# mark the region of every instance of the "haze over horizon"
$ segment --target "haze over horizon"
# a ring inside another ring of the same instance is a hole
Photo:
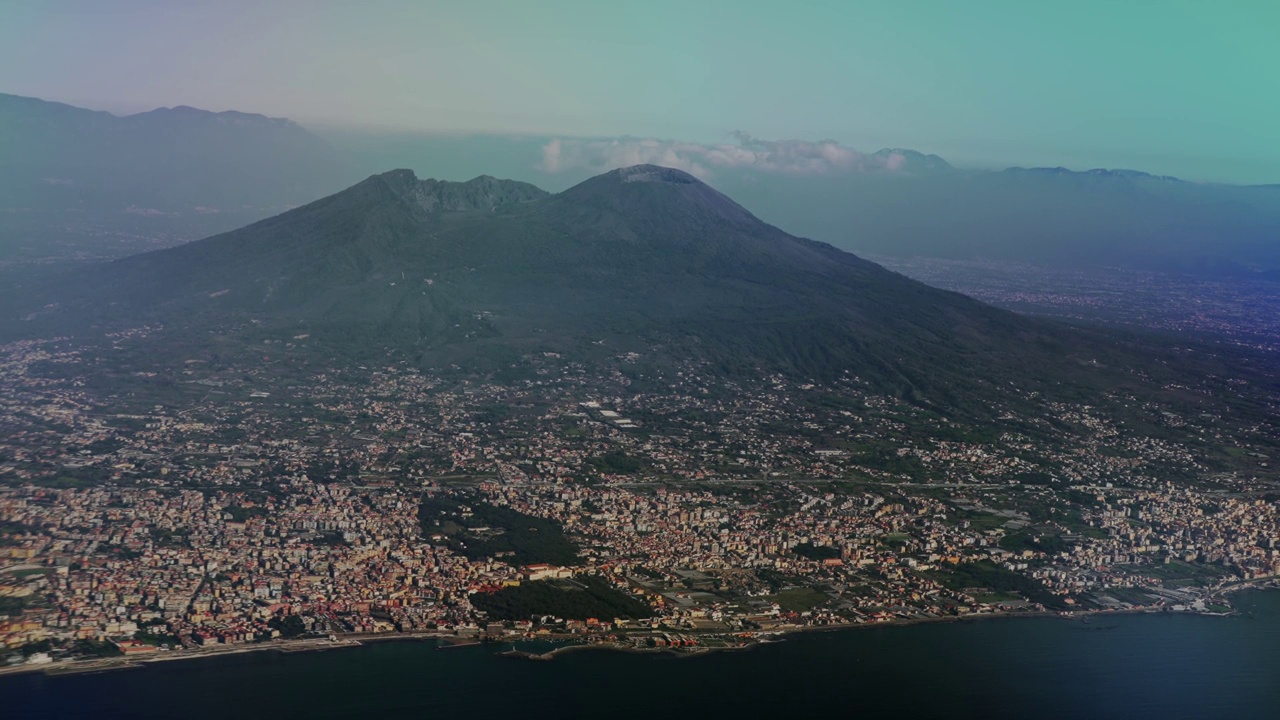
[[[1004,2],[953,10],[930,2],[817,4],[797,13],[780,5],[647,3],[616,8],[576,2],[557,2],[554,9],[511,2],[476,2],[460,8],[441,4],[301,2],[196,4],[127,0],[107,5],[87,2],[14,4],[0,12],[0,90],[125,114],[176,104],[288,117],[306,125],[357,126],[405,131],[664,138],[699,144],[734,144],[735,132],[772,140],[832,141],[860,151],[899,146],[941,155],[955,164],[1131,168],[1193,180],[1244,183],[1280,183],[1280,148],[1267,138],[1280,121],[1280,102],[1256,89],[1263,68],[1280,66],[1280,50],[1267,31],[1280,23],[1280,7],[1266,2],[1125,4],[1087,2],[1061,8]]]

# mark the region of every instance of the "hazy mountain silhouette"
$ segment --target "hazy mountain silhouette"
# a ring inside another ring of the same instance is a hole
[[[203,211],[235,211],[246,207],[269,208],[300,204],[341,187],[337,157],[327,143],[291,121],[237,112],[210,112],[188,107],[165,108],[123,117],[30,98],[0,94],[0,156],[5,158],[0,174],[0,206],[122,211],[129,207],[162,212]]]
[[[725,188],[765,218],[793,232],[822,239],[852,251],[877,256],[913,256],[1048,262],[1081,265],[1116,264],[1148,269],[1170,269],[1219,275],[1246,273],[1253,277],[1280,269],[1280,190],[1273,186],[1238,186],[1194,183],[1128,170],[1069,171],[1063,168],[1013,168],[1002,171],[975,171],[935,167],[928,172],[831,175],[813,177],[767,176],[726,177]]]

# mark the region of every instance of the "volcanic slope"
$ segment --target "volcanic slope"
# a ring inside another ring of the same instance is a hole
[[[850,374],[911,400],[968,409],[990,406],[993,388],[1045,389],[1080,398],[1132,382],[1133,371],[1164,373],[1167,347],[1138,347],[1129,339],[1025,318],[913,281],[825,244],[791,236],[759,219],[700,180],[678,170],[646,165],[614,170],[552,196],[528,184],[482,177],[461,184],[418,179],[407,169],[376,175],[342,192],[239,230],[176,248],[131,257],[89,270],[58,292],[57,311],[39,316],[57,326],[93,324],[96,329],[161,322],[169,333],[205,334],[237,326],[354,351],[395,351],[431,367],[445,362],[479,369],[533,352],[554,352],[589,362],[633,351],[650,357],[697,360],[716,373],[775,371],[816,378]]]

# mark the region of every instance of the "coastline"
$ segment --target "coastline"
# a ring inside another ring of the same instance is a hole
[[[773,630],[758,631],[742,644],[716,647],[697,646],[685,648],[656,647],[652,648],[617,642],[583,642],[580,637],[556,635],[546,639],[569,642],[540,654],[513,649],[494,653],[502,656],[542,661],[548,661],[567,653],[591,650],[640,654],[664,654],[679,657],[699,657],[713,653],[742,651],[784,640],[789,636],[802,633],[833,632],[930,624],[976,622],[997,619],[1058,619],[1070,621],[1110,615],[1159,614],[1222,617],[1236,614],[1144,608],[1075,610],[1068,613],[1044,611],[985,613],[957,616],[903,618],[879,622],[856,622],[821,625],[783,626]],[[481,635],[463,635],[435,632],[412,633],[350,634],[330,638],[309,638],[171,651],[157,651],[154,655],[59,661],[47,664],[0,667],[0,677],[40,672],[51,676],[139,669],[151,664],[222,657],[261,652],[288,654],[355,648],[368,644],[386,642],[429,641],[437,644],[437,649],[445,649],[521,642],[527,638],[500,638],[486,639]],[[1276,578],[1268,578],[1220,589],[1213,594],[1227,594],[1248,589],[1267,589]],[[710,637],[728,634],[706,633]]]
[[[679,657],[697,657],[714,653],[746,651],[760,646],[785,641],[789,636],[807,633],[840,632],[881,628],[894,628],[918,625],[981,622],[992,620],[1038,619],[1079,620],[1096,616],[1148,614],[1189,615],[1216,617],[1226,617],[1235,613],[1181,612],[1147,608],[1126,608],[1113,610],[1077,611],[1070,615],[1052,611],[1038,611],[976,614],[964,616],[949,616],[909,618],[878,622],[857,622],[820,625],[786,626],[766,631],[757,631],[757,635],[741,645],[713,647],[699,646],[681,648],[661,647],[640,647],[619,642],[580,642],[559,647],[540,653],[512,650],[500,652],[500,656],[539,661],[548,661],[566,653],[590,650],[636,654],[664,654]]]
[[[143,668],[151,664],[224,657],[251,653],[268,652],[290,654],[360,647],[367,643],[387,641],[438,640],[439,636],[415,634],[397,634],[388,636],[370,637],[343,636],[333,640],[325,638],[311,638],[273,641],[261,643],[218,646],[207,648],[160,651],[150,655],[138,657],[121,656],[105,658],[59,661],[38,665],[20,665],[0,668],[0,677],[30,673],[43,673],[50,676],[105,672]]]

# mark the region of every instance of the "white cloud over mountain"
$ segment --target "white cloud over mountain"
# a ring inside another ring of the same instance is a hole
[[[899,151],[883,151],[873,154],[864,154],[831,140],[813,142],[800,140],[763,140],[740,131],[732,134],[734,142],[710,144],[643,138],[589,139],[556,138],[542,147],[541,169],[552,173],[573,170],[602,171],[639,164],[654,164],[681,169],[700,177],[710,177],[719,169],[751,169],[772,172],[806,175],[877,170],[895,172],[904,168],[906,157]]]

